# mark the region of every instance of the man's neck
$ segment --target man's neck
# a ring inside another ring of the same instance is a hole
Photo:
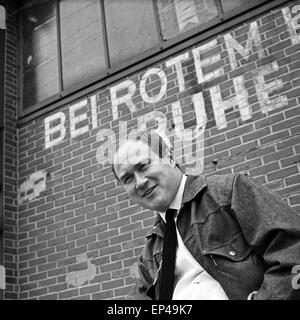
[[[181,179],[177,193],[175,196],[175,197],[171,203],[170,202],[169,208],[179,210],[181,207],[183,196],[185,185],[187,177],[186,175],[182,174]],[[159,213],[164,221],[165,221],[165,212],[159,212]]]

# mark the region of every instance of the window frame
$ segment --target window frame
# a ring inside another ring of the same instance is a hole
[[[156,0],[152,0],[154,11],[154,16],[156,23],[156,27],[159,37],[159,43],[154,47],[115,66],[111,66],[109,60],[109,56],[106,27],[106,20],[103,0],[99,0],[102,17],[103,34],[103,38],[105,49],[105,57],[107,64],[107,69],[95,76],[85,81],[75,85],[66,90],[62,90],[57,94],[23,110],[23,78],[22,44],[21,29],[19,33],[21,47],[20,48],[20,88],[19,92],[20,96],[20,100],[18,116],[20,124],[24,123],[69,103],[73,100],[89,94],[115,82],[164,59],[200,42],[210,38],[254,17],[267,11],[291,1],[289,0],[254,0],[248,5],[223,13],[221,0],[215,0],[218,10],[219,16],[193,29],[187,31],[172,39],[167,40],[163,40],[161,32],[158,9]],[[59,17],[57,20],[58,43],[59,67],[59,88],[62,88],[62,62],[61,58],[60,23]],[[57,11],[59,14],[59,0],[56,0]],[[22,16],[19,21],[21,22]]]
[[[5,46],[7,39],[7,33],[6,29],[0,29],[0,48],[3,48],[3,50],[0,54],[0,68],[1,72],[0,77],[0,104],[1,108],[0,123],[0,266],[4,268],[4,191],[4,155],[4,147],[5,137],[4,133],[5,121],[4,113],[5,101],[5,80],[6,68],[5,64],[6,58],[6,51]],[[0,0],[0,5],[4,7],[5,11],[5,17],[7,21],[7,5],[6,0]],[[0,287],[0,300],[4,300],[4,289]],[[7,24],[5,20],[6,26]]]

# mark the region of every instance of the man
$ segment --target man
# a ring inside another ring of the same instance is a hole
[[[293,267],[300,264],[300,217],[283,201],[276,195],[243,174],[213,176],[206,178],[202,176],[185,176],[176,164],[172,151],[160,137],[153,133],[143,132],[121,144],[114,157],[113,171],[118,180],[122,183],[130,198],[145,208],[159,212],[153,228],[146,238],[146,243],[138,264],[139,279],[134,294],[134,299],[209,299],[213,300],[242,299],[300,299],[300,291],[292,287],[292,280],[295,275],[292,271]]]

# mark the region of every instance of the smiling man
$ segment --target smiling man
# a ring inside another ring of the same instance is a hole
[[[114,157],[113,171],[117,179],[122,183],[130,198],[143,207],[158,212],[154,226],[146,238],[146,244],[138,262],[139,279],[133,294],[134,299],[158,299],[162,300],[193,299],[223,300],[232,299],[300,299],[300,291],[292,288],[292,270],[295,265],[300,265],[300,216],[276,195],[243,174],[213,176],[208,178],[201,176],[185,176],[176,164],[172,151],[158,134],[147,132],[142,132],[121,144]]]
[[[182,177],[182,172],[176,164],[171,152],[166,145],[162,145],[163,140],[160,141],[159,137],[154,134],[151,138],[152,148],[148,145],[147,135],[137,136],[137,140],[128,140],[120,147],[114,159],[114,166],[116,175],[123,185],[131,199],[143,207],[158,211],[166,211],[177,193]]]

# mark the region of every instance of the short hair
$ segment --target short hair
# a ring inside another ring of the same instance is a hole
[[[158,155],[161,159],[166,156],[168,150],[172,151],[172,147],[169,147],[163,138],[157,133],[153,131],[149,130],[142,130],[144,131],[139,131],[135,133],[135,134],[131,136],[130,134],[129,138],[125,141],[140,141],[144,143],[149,146],[152,151]],[[120,181],[116,173],[114,161],[113,160],[112,167],[112,171],[115,177]],[[116,153],[117,153],[120,148],[120,143],[117,148]]]

